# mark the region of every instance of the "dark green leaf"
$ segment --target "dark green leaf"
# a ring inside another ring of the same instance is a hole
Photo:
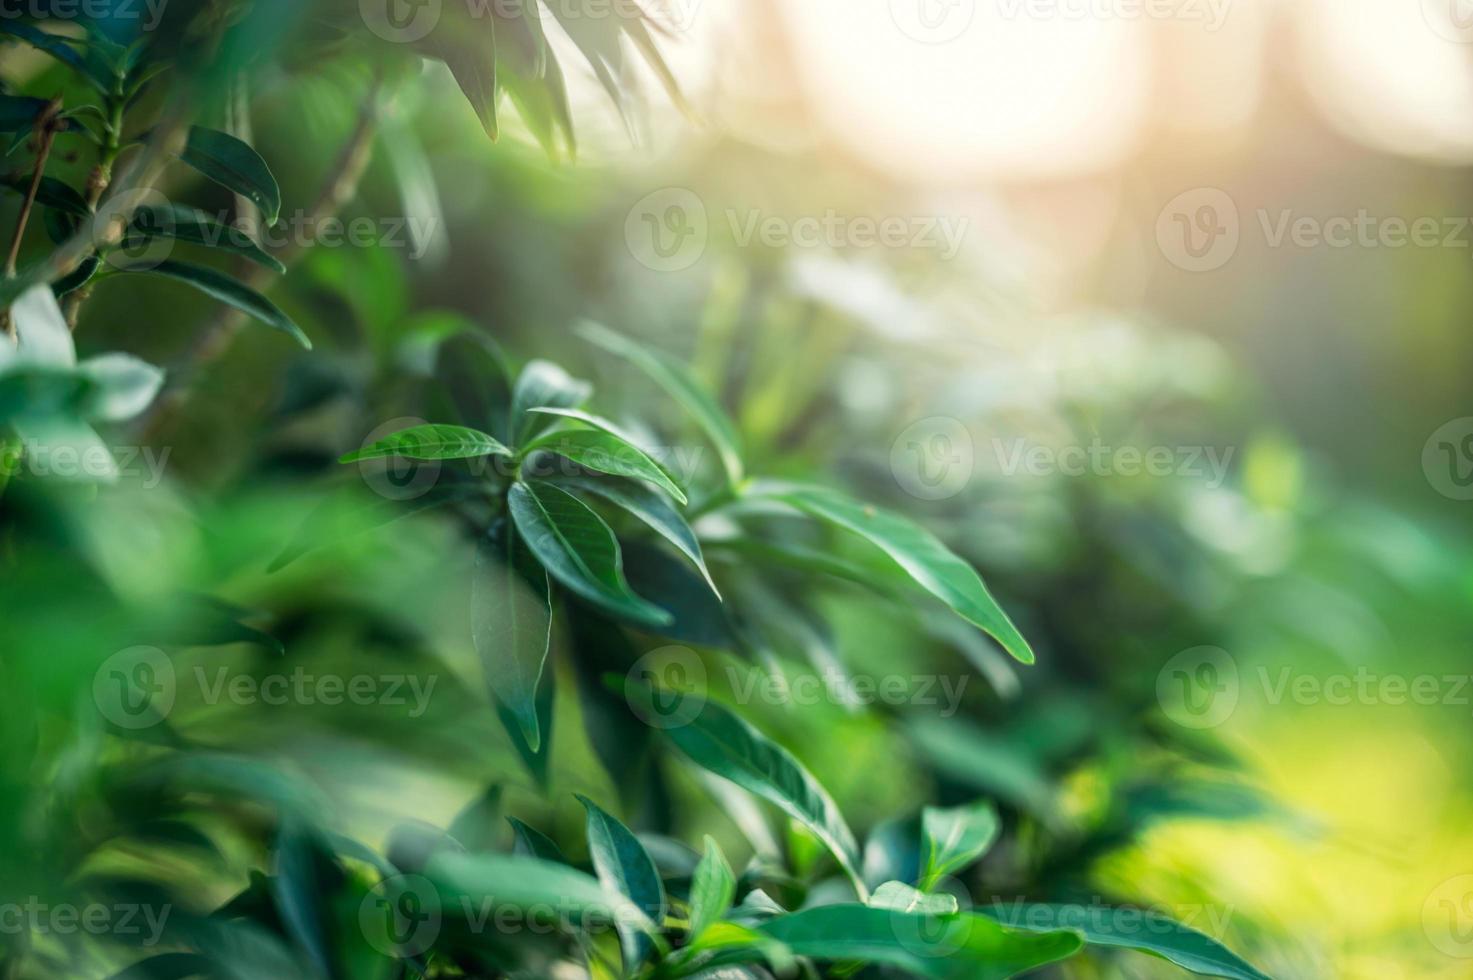
[[[1165,917],[1144,910],[1053,904],[1012,904],[989,906],[978,911],[1012,928],[1035,932],[1062,929],[1077,930],[1092,945],[1132,949],[1163,958],[1184,969],[1201,975],[1239,980],[1268,980],[1267,976],[1208,936]]]
[[[607,476],[603,477],[572,477],[558,478],[554,482],[563,487],[598,496],[620,507],[661,535],[696,565],[713,593],[720,599],[720,594],[708,570],[699,541],[684,518],[665,497],[637,481]]]
[[[469,852],[490,851],[496,849],[498,822],[496,818],[499,812],[503,790],[501,784],[494,784],[472,801],[452,820],[447,832]]]
[[[129,234],[146,239],[165,238],[210,248],[238,255],[256,264],[279,273],[286,273],[286,266],[267,253],[241,230],[223,223],[202,211],[185,205],[152,205],[139,208],[134,214]]]
[[[550,587],[545,570],[529,559],[519,561],[520,542],[513,534],[503,534],[501,542],[482,541],[477,548],[472,583],[472,630],[474,645],[494,696],[513,714],[532,753],[540,751],[541,735],[536,709],[537,692],[551,644],[552,621]],[[530,566],[524,575],[518,572],[518,566]]]
[[[45,175],[38,185],[36,197],[37,202],[45,206],[79,218],[89,218],[92,212],[82,195],[65,182]],[[30,178],[14,178],[0,181],[0,187],[23,196],[29,192]]]
[[[281,205],[280,189],[268,165],[250,145],[228,133],[193,125],[180,158],[187,164],[213,181],[249,200],[259,208],[266,223],[271,226],[279,220]]]
[[[573,378],[559,366],[546,361],[534,360],[525,367],[515,384],[513,391],[511,419],[511,439],[519,447],[555,422],[551,416],[531,413],[534,408],[574,408],[586,401],[592,390],[588,383]]]
[[[537,482],[514,484],[509,493],[509,507],[519,534],[550,574],[573,593],[610,613],[658,628],[671,622],[669,614],[632,593],[624,577],[620,545],[607,525],[593,511],[571,494],[553,485]]]
[[[169,260],[159,263],[142,263],[132,266],[123,266],[121,272],[159,275],[187,283],[208,295],[264,323],[293,337],[306,349],[312,349],[312,343],[296,323],[267,298],[235,278],[212,268]]]
[[[856,502],[840,492],[824,488],[765,481],[751,488],[748,499],[775,499],[819,519],[863,537],[883,551],[906,576],[951,607],[958,614],[993,636],[1021,663],[1034,663],[1034,655],[1028,644],[990,594],[974,568],[951,551],[931,533],[903,517]]]
[[[773,803],[814,832],[832,853],[863,900],[868,894],[859,874],[859,851],[854,837],[830,795],[795,757],[723,706],[696,696],[673,691],[658,692],[665,710],[655,710],[651,699],[657,695],[644,685],[631,683],[626,692],[634,704],[644,707],[641,716],[689,720],[664,729],[665,733],[695,764]]]
[[[0,133],[24,132],[33,129],[36,121],[50,104],[47,100],[30,97],[0,94]]]
[[[20,39],[62,62],[80,74],[105,94],[112,91],[113,79],[100,72],[83,57],[68,39],[42,31],[28,24],[18,22],[8,16],[0,19],[0,35],[10,35]]]
[[[592,862],[600,881],[607,888],[625,895],[657,924],[663,922],[666,910],[666,894],[656,866],[636,837],[626,826],[581,794],[578,798],[587,812],[587,832]],[[632,974],[645,962],[654,950],[649,936],[639,929],[618,924],[627,972]]]
[[[331,958],[327,925],[324,919],[324,906],[331,883],[324,880],[322,855],[308,831],[293,821],[288,821],[283,827],[277,842],[272,888],[276,909],[289,935],[305,952],[323,975],[331,975]]]
[[[568,863],[558,846],[549,837],[515,817],[506,817],[515,832],[515,853],[520,856],[531,857],[545,861],[563,864]]]
[[[424,461],[467,459],[489,456],[512,456],[511,451],[497,440],[486,433],[460,426],[437,424],[408,427],[339,459],[339,463],[346,464],[369,460],[398,457]]]

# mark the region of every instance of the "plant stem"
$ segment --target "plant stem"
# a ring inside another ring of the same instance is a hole
[[[339,152],[307,216],[308,227],[315,227],[334,216],[356,196],[359,185],[371,159],[371,149],[377,130],[382,79],[376,72],[361,103],[354,126]],[[249,318],[233,308],[222,308],[196,336],[195,340],[171,375],[173,381],[170,391],[158,399],[141,420],[142,432],[150,432],[179,404],[187,398],[203,367],[225,353],[236,334]],[[275,274],[259,266],[252,266],[239,277],[253,289],[264,289]],[[276,256],[284,265],[291,266],[310,245],[296,240]]]
[[[15,278],[20,250],[57,132],[56,122],[62,103],[59,97],[52,100],[38,118],[36,128],[40,138],[40,143],[30,185],[21,207],[4,268],[5,279]],[[3,318],[4,330],[13,343],[16,339],[16,328],[7,310]]]
[[[99,150],[98,161],[88,178],[86,199],[89,206],[94,212],[112,181],[113,168],[121,151],[121,139],[124,122],[124,102],[119,98],[112,101],[103,144]],[[69,328],[75,332],[79,318],[81,308],[91,293],[90,285],[76,290],[64,300],[63,306]]]

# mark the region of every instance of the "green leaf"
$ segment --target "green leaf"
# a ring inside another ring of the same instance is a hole
[[[537,692],[551,644],[552,622],[550,587],[545,570],[529,559],[520,557],[517,537],[505,533],[499,548],[488,539],[477,546],[472,583],[472,630],[474,644],[493,694],[514,715],[531,752],[539,752],[542,739],[536,708]],[[531,566],[526,575],[518,573],[518,565]]]
[[[541,437],[523,449],[524,453],[543,451],[563,456],[584,468],[597,472],[649,481],[683,504],[687,502],[685,495],[666,471],[643,451],[615,435],[596,430],[557,431]]]
[[[339,463],[346,464],[367,460],[395,457],[426,461],[478,458],[488,456],[512,456],[511,451],[492,436],[467,427],[439,424],[430,424],[407,428],[340,458]]]
[[[981,915],[929,916],[854,905],[828,905],[769,920],[760,927],[762,932],[785,944],[795,954],[828,961],[853,961],[894,966],[918,976],[945,980],[1002,980],[1076,954],[1083,945],[1079,936],[1071,932],[1050,932],[1037,935],[1010,931]]]
[[[92,212],[81,194],[64,181],[44,175],[37,188],[36,201],[45,206],[78,218],[91,218]],[[0,186],[23,197],[29,193],[30,178],[13,178],[0,181]]]
[[[637,481],[610,476],[600,477],[560,477],[553,481],[560,486],[600,497],[623,509],[655,531],[695,564],[713,593],[720,599],[720,594],[709,572],[700,543],[685,519],[665,497]]]
[[[580,794],[578,799],[587,812],[587,832],[592,862],[598,877],[605,887],[623,894],[645,911],[654,923],[664,922],[667,895],[655,864],[633,833],[625,825]],[[633,975],[654,950],[650,937],[638,929],[619,923],[618,928],[623,946],[626,971]]]
[[[959,615],[993,636],[1016,659],[1029,665],[1036,659],[1029,645],[990,594],[974,568],[950,550],[930,532],[903,517],[858,502],[835,490],[766,480],[749,489],[748,499],[776,499],[813,517],[859,535],[881,549],[906,576],[951,607]]]
[[[957,873],[981,858],[997,838],[1000,828],[999,816],[991,803],[979,802],[968,806],[946,809],[927,807],[923,810],[922,822],[924,841],[920,887],[926,891],[932,890],[941,878]]]
[[[164,382],[163,370],[128,354],[114,353],[91,358],[78,366],[78,374],[92,383],[81,407],[81,414],[88,419],[109,422],[127,421],[143,413],[156,397]]]
[[[664,729],[665,734],[697,765],[772,803],[813,831],[836,858],[862,900],[869,896],[858,872],[860,862],[857,842],[830,795],[794,756],[723,706],[696,696],[665,690],[658,692],[663,711],[653,706],[654,691],[642,685],[630,683],[626,692],[642,718],[690,719]]]
[[[488,137],[494,141],[499,138],[497,70],[497,62],[494,32],[494,17],[477,18],[494,35],[484,39],[474,38],[467,44],[465,39],[448,37],[458,28],[450,23],[443,25],[437,36],[433,35],[423,42],[424,50],[433,57],[445,63],[465,97],[474,110]]]
[[[734,486],[741,482],[744,472],[739,439],[731,422],[713,398],[690,375],[685,367],[662,354],[650,350],[596,323],[586,322],[578,327],[577,332],[585,340],[628,361],[642,371],[685,409],[701,428],[717,450],[729,485]]]
[[[263,267],[279,273],[286,273],[286,266],[266,252],[240,229],[225,224],[204,212],[192,207],[181,205],[158,205],[141,207],[134,213],[130,234],[146,239],[165,238],[235,254]]]
[[[1138,950],[1162,958],[1184,969],[1200,975],[1238,980],[1270,980],[1267,976],[1210,937],[1163,916],[1140,909],[1091,907],[1074,905],[1009,903],[979,909],[983,914],[1013,928],[1034,932],[1061,929],[1077,930],[1090,945]]]
[[[247,285],[231,276],[208,267],[170,260],[158,263],[141,263],[120,268],[125,273],[159,275],[187,283],[208,295],[264,323],[293,337],[306,349],[312,349],[311,341],[296,323],[268,299]]]
[[[488,787],[486,791],[477,796],[458,813],[448,828],[449,835],[471,852],[490,851],[496,848],[497,816],[500,810],[503,788],[499,783]]]
[[[10,35],[24,41],[39,50],[62,62],[85,78],[105,94],[111,92],[113,80],[95,69],[69,41],[61,36],[44,32],[30,25],[7,18],[0,18],[0,35]]]
[[[735,896],[736,882],[734,874],[719,846],[713,838],[707,835],[704,839],[704,854],[693,875],[689,894],[690,916],[690,936],[696,941],[711,926],[720,921],[731,908]]]
[[[911,913],[934,915],[948,915],[957,913],[959,906],[955,896],[945,892],[929,894],[901,881],[887,881],[876,889],[869,903],[871,907]]]
[[[507,907],[533,911],[555,909],[562,916],[588,915],[603,921],[633,924],[652,934],[656,928],[641,908],[625,896],[607,888],[595,878],[562,864],[530,857],[497,855],[475,855],[440,850],[430,858],[422,874],[436,886],[444,909],[498,910]]]
[[[563,864],[568,863],[558,846],[546,835],[516,818],[508,816],[507,819],[513,829],[515,836],[515,853],[520,856],[533,857],[541,860]]]
[[[45,285],[38,285],[31,288],[19,296],[11,306],[10,312],[18,341],[18,347],[7,342],[0,345],[0,367],[10,361],[57,368],[73,368],[76,363],[75,345],[64,315],[51,288]]]
[[[665,465],[656,460],[653,454],[642,446],[639,440],[605,418],[575,409],[545,408],[533,408],[532,413],[550,415],[580,422],[623,442],[636,454],[646,460],[657,469],[663,478],[649,478],[683,505],[688,502],[678,480]],[[544,437],[550,440],[554,436]]]
[[[619,542],[601,518],[573,495],[551,484],[536,481],[514,484],[509,493],[509,506],[516,528],[535,556],[554,578],[576,595],[613,614],[656,628],[671,622],[670,614],[632,593],[625,579]]]
[[[574,378],[558,365],[543,360],[535,360],[527,364],[515,383],[513,391],[511,421],[511,439],[518,447],[554,423],[548,415],[531,413],[535,408],[573,408],[583,403],[590,396],[592,389],[588,383]]]
[[[281,195],[279,186],[268,165],[250,145],[228,133],[192,125],[180,159],[211,180],[249,200],[261,210],[263,218],[268,225],[275,225],[280,218]]]
[[[50,104],[47,100],[31,97],[0,94],[0,133],[9,133],[32,131],[36,121]]]
[[[307,830],[291,819],[283,827],[276,846],[274,871],[271,883],[276,909],[287,932],[301,947],[324,976],[332,974],[332,961],[323,914],[325,895],[332,883],[323,880],[325,871],[323,857]]]

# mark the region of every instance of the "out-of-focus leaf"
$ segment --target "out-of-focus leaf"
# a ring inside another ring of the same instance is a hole
[[[443,851],[432,856],[423,870],[424,876],[437,886],[444,908],[496,909],[511,908],[536,911],[551,908],[561,913],[585,913],[604,922],[623,921],[653,932],[655,928],[642,909],[623,895],[607,888],[595,878],[565,865],[529,857],[496,855],[473,855]]]
[[[530,750],[535,753],[541,748],[541,735],[536,708],[537,691],[551,645],[552,625],[550,586],[544,569],[522,553],[524,548],[514,534],[505,533],[500,542],[482,541],[477,545],[472,580],[472,629],[474,644],[493,695],[513,713]]]
[[[85,200],[79,192],[63,181],[49,176],[43,176],[37,187],[36,200],[39,204],[77,218],[90,218],[92,213]],[[22,196],[29,194],[30,178],[14,178],[0,181],[0,187]]]
[[[1162,958],[1184,969],[1200,975],[1238,980],[1270,980],[1267,976],[1210,937],[1163,916],[1143,910],[1124,908],[1107,908],[1057,904],[1010,903],[981,908],[980,912],[1012,928],[1034,932],[1068,929],[1079,931],[1090,945],[1131,949]]]
[[[947,809],[928,807],[923,809],[922,822],[924,839],[922,872],[920,882],[921,889],[929,891],[944,877],[956,874],[982,857],[997,838],[1000,828],[999,816],[991,803],[979,802],[971,805]]]
[[[449,834],[470,852],[495,850],[497,841],[497,816],[500,809],[503,787],[499,784],[494,784],[464,807],[451,823],[448,829]]]
[[[164,371],[128,354],[114,353],[92,358],[78,365],[78,374],[91,383],[82,406],[84,416],[98,421],[117,422],[129,420],[141,414],[153,402],[164,382]]]
[[[896,911],[929,915],[950,915],[958,912],[959,905],[956,896],[944,892],[929,894],[901,881],[889,881],[879,885],[869,903],[871,907]]]
[[[328,926],[323,914],[328,890],[335,884],[323,880],[323,858],[309,832],[289,820],[283,827],[276,846],[272,887],[276,908],[287,931],[325,977],[332,974],[332,957]]]
[[[690,891],[690,936],[698,939],[709,927],[723,918],[732,905],[736,889],[736,879],[722,851],[713,838],[707,835],[704,839],[704,853],[693,875]]]
[[[731,422],[716,402],[690,375],[686,368],[662,354],[650,350],[598,324],[589,322],[580,325],[577,332],[585,340],[627,361],[642,371],[678,403],[697,423],[718,451],[728,483],[733,486],[741,482],[744,470],[739,439]]]
[[[663,922],[666,909],[665,890],[656,866],[636,837],[626,826],[581,794],[578,798],[587,812],[587,829],[591,858],[599,879],[607,889],[620,892],[645,911],[652,922]],[[638,928],[617,924],[623,946],[626,970],[632,974],[648,959],[654,949],[651,938]]]
[[[633,593],[625,580],[620,547],[611,530],[592,510],[568,492],[549,483],[515,483],[508,494],[509,507],[518,532],[549,573],[574,594],[615,615],[657,628],[671,622],[669,614]]]
[[[533,857],[545,861],[561,864],[568,863],[558,846],[549,837],[515,817],[506,818],[513,828],[515,839],[515,853],[519,856]]]
[[[65,64],[92,83],[100,91],[106,93],[111,91],[113,79],[100,72],[86,60],[69,39],[40,30],[28,24],[7,17],[0,20],[0,35],[9,35],[22,40]]]

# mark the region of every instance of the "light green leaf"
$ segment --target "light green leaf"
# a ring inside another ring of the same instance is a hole
[[[524,454],[539,451],[550,452],[564,457],[584,468],[597,472],[649,481],[684,505],[687,501],[684,493],[665,470],[642,450],[615,435],[595,430],[577,430],[550,433],[533,442],[522,450]]]
[[[749,488],[747,499],[776,499],[816,518],[859,535],[881,549],[906,576],[951,607],[958,614],[993,636],[1020,662],[1033,664],[1035,657],[1027,642],[990,594],[974,568],[950,550],[930,532],[903,517],[858,502],[835,490],[766,480]]]
[[[920,887],[926,891],[932,890],[941,878],[957,873],[981,858],[997,838],[1000,828],[999,816],[991,803],[979,802],[972,805],[948,809],[924,808],[922,818],[924,841]]]
[[[488,539],[481,542],[476,550],[472,583],[472,632],[474,644],[493,694],[515,717],[531,753],[540,751],[542,736],[536,710],[536,695],[551,644],[552,621],[550,587],[545,570],[527,557],[519,561],[519,542],[508,530],[499,546]],[[518,573],[518,564],[527,569],[525,574]]]
[[[39,285],[26,291],[12,304],[10,312],[17,336],[18,346],[12,346],[8,341],[0,342],[0,368],[11,362],[63,368],[74,366],[76,362],[76,351],[70,330],[55,295],[49,286]]]
[[[121,266],[121,271],[126,273],[159,275],[187,283],[216,299],[264,323],[293,337],[306,349],[312,349],[312,342],[295,322],[266,297],[234,277],[209,267],[168,260],[157,263],[147,262]]]
[[[511,451],[492,436],[474,429],[454,425],[430,424],[404,429],[357,451],[343,456],[339,462],[345,464],[368,460],[396,457],[425,461],[478,458],[488,456],[500,456],[511,457]]]
[[[684,506],[687,502],[679,481],[666,465],[662,463],[636,438],[608,419],[576,409],[542,408],[534,408],[533,413],[551,415],[582,423],[617,438],[627,444],[654,464],[664,476],[664,480],[653,480]]]
[[[655,695],[648,687],[631,683],[626,692],[632,701],[644,702],[640,717],[689,718],[688,722],[663,729],[665,733],[695,764],[771,802],[812,830],[832,853],[862,899],[869,897],[858,871],[859,853],[856,840],[830,795],[794,756],[722,705],[670,690],[657,692],[664,710],[655,710],[651,700]]]
[[[928,894],[900,881],[887,881],[876,889],[869,903],[871,907],[904,912],[932,915],[948,915],[957,913],[959,906],[955,896],[945,892]]]
[[[707,835],[704,839],[704,854],[693,875],[690,890],[690,936],[697,941],[714,924],[720,921],[731,907],[735,896],[736,884],[735,876],[719,846],[713,838]]]
[[[157,395],[164,381],[163,370],[128,354],[112,353],[89,359],[78,366],[77,373],[91,383],[80,410],[84,418],[108,422],[119,422],[135,418],[147,409]]]
[[[1084,944],[1074,932],[1023,933],[1005,929],[989,918],[980,915],[930,916],[855,905],[831,905],[812,908],[768,921],[760,927],[762,932],[785,944],[795,954],[828,961],[856,961],[894,966],[918,976],[945,980],[1002,980],[1076,954]]]
[[[573,408],[583,403],[590,396],[592,389],[588,383],[574,378],[558,365],[543,360],[534,360],[526,365],[514,386],[512,400],[511,437],[515,445],[521,446],[553,423],[551,416],[531,413],[536,408]]]
[[[99,91],[107,93],[111,91],[113,80],[100,72],[82,56],[67,38],[39,30],[31,25],[15,21],[8,16],[0,19],[0,35],[10,35],[20,39],[62,62],[92,83]]]
[[[633,833],[623,824],[584,796],[578,797],[587,812],[587,832],[592,862],[600,882],[608,889],[618,891],[644,910],[655,923],[663,922],[666,910],[666,893],[655,864]],[[650,937],[639,930],[620,923],[618,927],[624,952],[627,973],[634,974],[654,950]]]
[[[607,888],[596,879],[567,865],[529,857],[487,854],[475,855],[445,851],[436,852],[428,861],[422,874],[437,887],[443,909],[496,910],[510,908],[535,911],[554,909],[566,916],[586,915],[604,922],[625,922],[653,934],[655,926],[640,907],[618,892]]]
[[[211,180],[248,199],[259,208],[266,223],[273,226],[279,220],[281,205],[280,188],[268,165],[250,145],[227,133],[194,125],[189,132],[186,145],[181,154],[181,160]]]
[[[1267,976],[1210,937],[1166,917],[1138,909],[1090,907],[1077,905],[1013,903],[978,909],[984,914],[1010,927],[1033,932],[1062,929],[1079,931],[1090,945],[1131,949],[1163,958],[1184,969],[1201,975],[1239,980],[1270,980]]]
[[[690,375],[685,367],[662,354],[647,349],[596,323],[587,322],[578,326],[577,333],[586,340],[628,361],[641,370],[684,408],[702,429],[718,451],[728,484],[734,486],[741,482],[744,472],[739,439],[731,422],[717,403]]]
[[[598,496],[622,508],[658,533],[695,564],[713,592],[720,598],[720,594],[708,570],[699,540],[682,515],[665,497],[637,481],[609,476],[599,477],[561,477],[553,481],[563,487]]]
[[[573,495],[551,484],[537,481],[513,484],[507,500],[516,528],[535,556],[555,579],[575,594],[606,611],[656,628],[671,623],[672,616],[631,592],[622,570],[622,556],[618,541],[602,519]]]

